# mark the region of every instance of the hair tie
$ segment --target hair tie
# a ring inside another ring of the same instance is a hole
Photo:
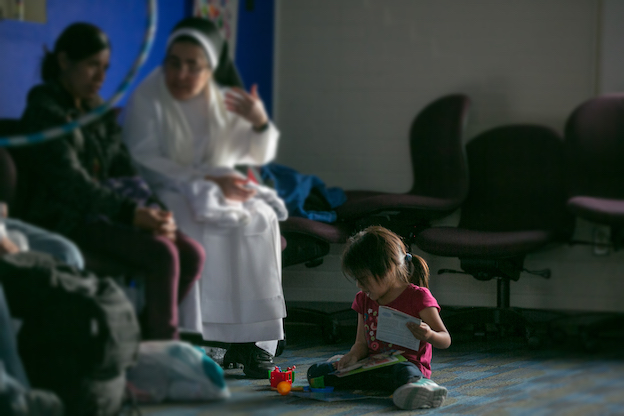
[[[411,262],[413,257],[412,254],[408,253],[406,253],[405,257],[405,261],[407,262]]]

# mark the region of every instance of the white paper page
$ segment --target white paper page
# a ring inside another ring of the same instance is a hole
[[[420,340],[416,339],[406,326],[406,323],[413,322],[420,326],[421,320],[412,316],[391,308],[384,306],[379,307],[376,338],[382,341],[414,350],[418,351],[420,344]]]

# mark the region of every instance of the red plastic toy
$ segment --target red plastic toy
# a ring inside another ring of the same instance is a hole
[[[292,383],[294,380],[294,371],[296,368],[296,366],[288,367],[286,371],[282,371],[280,367],[276,366],[274,370],[270,372],[270,383],[271,387],[276,388],[279,383],[283,381],[286,381],[292,385]]]

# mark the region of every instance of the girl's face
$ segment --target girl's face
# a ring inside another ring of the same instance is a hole
[[[374,277],[370,276],[363,279],[356,280],[356,286],[363,292],[371,299],[379,303],[381,299],[381,301],[386,298],[389,293],[394,286],[390,283],[392,283],[390,278],[385,278],[377,281]]]
[[[163,65],[166,85],[169,91],[174,98],[181,101],[195,97],[203,91],[212,76],[212,72],[205,52],[203,48],[190,42],[175,42],[171,45]]]
[[[109,66],[110,56],[110,49],[105,49],[99,52],[79,61],[71,61],[64,52],[59,53],[59,63],[61,70],[61,81],[64,86],[73,97],[79,99],[90,99],[96,97],[103,84]]]

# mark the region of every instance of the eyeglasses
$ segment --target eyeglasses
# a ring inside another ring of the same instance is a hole
[[[207,65],[202,65],[195,63],[186,63],[175,57],[167,57],[164,61],[165,70],[172,71],[181,71],[185,69],[189,74],[194,75],[198,75],[203,71],[211,68]]]

